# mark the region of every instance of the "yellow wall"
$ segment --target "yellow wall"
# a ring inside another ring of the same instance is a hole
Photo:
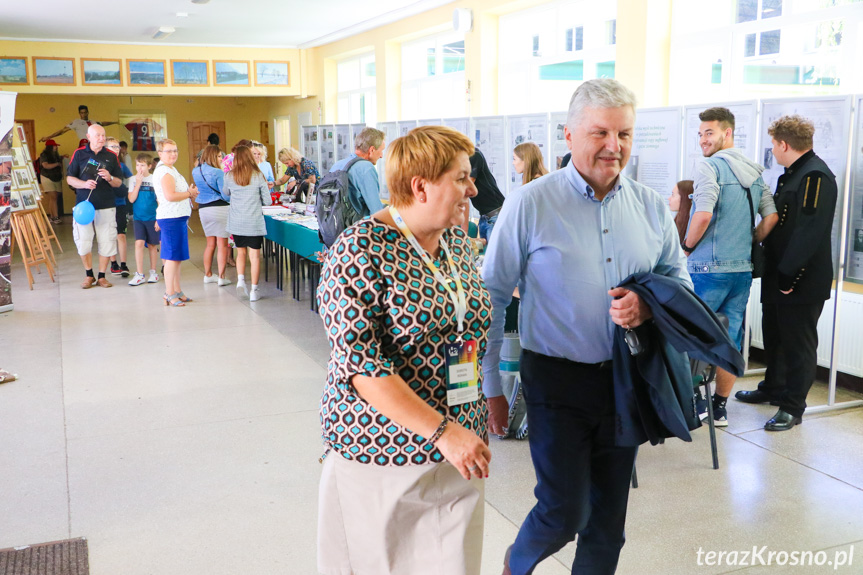
[[[188,142],[186,122],[209,121],[226,121],[226,141],[222,143],[222,149],[228,149],[241,138],[260,139],[260,122],[271,118],[270,111],[273,100],[286,100],[288,98],[238,97],[156,96],[111,96],[89,95],[31,94],[18,93],[15,118],[35,120],[36,140],[60,129],[78,116],[77,107],[83,103],[89,107],[91,119],[98,121],[117,121],[119,113],[127,111],[162,112],[166,114],[168,136],[176,141],[181,152],[178,168],[188,180],[190,173],[187,162]],[[62,154],[70,154],[76,147],[79,139],[73,130],[57,138]],[[129,133],[118,125],[106,126],[106,134],[130,142]],[[71,210],[71,204],[63,197],[67,211]],[[37,154],[44,149],[42,144],[37,144]]]
[[[7,41],[0,41],[0,57],[29,57],[30,86],[14,86],[14,90],[22,93],[105,94],[171,95],[182,94],[196,95],[281,96],[303,95],[302,79],[306,73],[300,50],[294,49],[229,48],[221,47],[148,46],[142,45]],[[290,87],[255,87],[254,78],[250,78],[251,86],[215,86],[212,60],[237,60],[250,62],[250,75],[254,76],[254,60],[265,61],[288,61]],[[76,86],[54,86],[34,85],[33,56],[75,58]],[[123,86],[84,86],[81,74],[81,58],[105,58],[122,59]],[[129,86],[126,59],[154,59],[166,61],[167,83],[166,87]],[[170,62],[172,60],[199,60],[210,61],[209,72],[210,87],[171,86]]]

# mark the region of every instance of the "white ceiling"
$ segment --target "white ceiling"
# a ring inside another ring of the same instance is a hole
[[[54,41],[284,48],[309,48],[356,34],[448,3],[452,0],[227,0],[211,0],[205,4],[195,4],[187,0],[4,0],[0,20],[0,39]],[[177,31],[163,40],[153,40],[152,36],[160,26],[173,26]],[[177,16],[178,12],[188,12],[188,17]]]

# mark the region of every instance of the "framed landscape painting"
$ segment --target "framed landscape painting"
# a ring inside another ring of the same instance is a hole
[[[199,86],[209,86],[208,69],[208,61],[171,60],[172,80],[172,85]]]
[[[25,85],[29,84],[27,61],[26,57],[5,57],[0,59],[0,85]]]
[[[215,86],[222,86],[250,85],[249,68],[249,61],[214,61]]]
[[[109,85],[122,86],[121,60],[117,59],[82,59],[81,63],[83,82],[84,85]]]
[[[127,60],[128,81],[129,85],[166,86],[166,65],[164,60]]]
[[[275,86],[286,87],[290,85],[289,74],[289,62],[263,61],[255,61],[255,86]]]
[[[34,68],[35,84],[40,85],[76,85],[75,70],[75,58],[62,58],[34,57],[33,62]]]

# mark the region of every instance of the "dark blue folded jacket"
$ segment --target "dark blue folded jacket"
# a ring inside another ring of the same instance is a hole
[[[652,311],[653,319],[634,330],[645,348],[638,356],[633,356],[624,338],[626,330],[616,327],[613,350],[616,421],[616,444],[622,446],[636,446],[649,441],[654,445],[669,436],[691,441],[690,430],[700,427],[701,423],[695,411],[692,380],[689,357],[705,361],[738,376],[743,375],[744,363],[743,358],[716,315],[693,291],[676,279],[651,273],[640,273],[629,277],[618,286],[635,292]]]

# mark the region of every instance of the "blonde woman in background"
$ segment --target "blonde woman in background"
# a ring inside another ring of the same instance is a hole
[[[252,141],[251,151],[261,173],[265,176],[268,185],[268,189],[272,190],[274,187],[274,173],[271,165],[267,160],[268,153],[265,145],[257,141]]]
[[[538,146],[532,142],[525,142],[515,147],[513,154],[513,164],[515,172],[522,175],[522,186],[548,173],[544,165],[542,154]]]

